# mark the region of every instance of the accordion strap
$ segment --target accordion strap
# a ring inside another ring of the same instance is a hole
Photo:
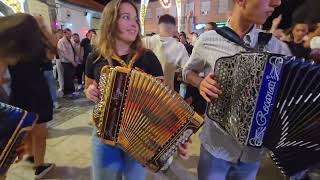
[[[216,31],[219,35],[232,42],[233,42],[238,45],[250,52],[262,52],[264,48],[268,43],[270,40],[272,36],[272,34],[271,33],[259,32],[258,37],[258,42],[255,48],[253,48],[247,45],[241,37],[234,31],[230,28],[226,26],[225,27],[221,27],[216,29]]]
[[[113,59],[120,63],[121,65],[121,66],[129,68],[132,68],[134,64],[142,55],[144,51],[144,49],[142,48],[140,49],[138,49],[133,55],[128,64],[122,59],[117,55],[115,54],[112,55],[112,59]]]

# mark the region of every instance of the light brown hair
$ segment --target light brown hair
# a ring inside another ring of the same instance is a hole
[[[103,11],[102,16],[100,23],[100,28],[98,34],[98,40],[96,45],[96,49],[98,54],[98,58],[102,58],[107,59],[110,65],[112,65],[112,62],[111,57],[114,52],[115,54],[116,49],[115,45],[116,41],[117,27],[117,22],[120,17],[119,15],[120,7],[122,3],[127,3],[133,6],[136,11],[137,15],[138,18],[139,16],[138,10],[137,8],[133,2],[129,0],[111,0],[105,7]],[[141,48],[142,48],[142,43],[140,29],[140,24],[139,19],[137,20],[139,31],[135,41],[131,44],[131,50],[135,52],[136,51]]]

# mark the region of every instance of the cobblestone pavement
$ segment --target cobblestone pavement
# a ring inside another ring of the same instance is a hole
[[[79,99],[73,100],[60,99],[61,108],[54,114],[54,120],[50,123],[49,136],[47,142],[46,162],[53,162],[57,165],[55,169],[48,174],[44,179],[79,180],[89,180],[91,171],[91,141],[92,127],[89,125],[93,104],[89,102],[83,97]],[[197,172],[196,168],[199,157],[199,152],[200,142],[196,134],[193,138],[193,143],[191,147],[191,157],[186,162],[176,158],[168,171],[155,174],[150,172],[147,173],[147,180],[197,180]],[[8,174],[8,180],[30,180],[34,179],[34,171],[32,168],[32,164],[23,161],[12,166]],[[286,178],[281,176],[279,171],[273,166],[271,161],[267,159],[262,163],[257,180],[281,180]]]

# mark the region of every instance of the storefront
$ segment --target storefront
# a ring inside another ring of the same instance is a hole
[[[19,12],[24,12],[25,0],[0,0],[0,16],[5,16]]]

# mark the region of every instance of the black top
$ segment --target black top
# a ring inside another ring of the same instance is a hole
[[[159,76],[163,76],[163,73],[161,65],[159,61],[153,52],[149,50],[145,50],[141,56],[135,63],[133,66],[138,68],[142,70],[146,73],[151,75],[155,77]],[[98,57],[96,53],[90,53],[87,59],[85,73],[88,78],[96,80],[96,82],[99,82],[100,74],[102,68],[106,65],[108,65],[108,61],[104,59],[101,58],[97,60],[96,61],[97,57]],[[120,65],[117,61],[113,60],[113,66],[120,66]],[[125,56],[121,56],[121,60],[122,58],[124,60],[128,58],[128,55],[123,55]]]
[[[52,120],[53,106],[52,100],[47,82],[43,74],[42,65],[44,56],[40,56],[28,61],[20,62],[16,65],[10,68],[11,80],[11,85],[10,104],[28,111],[37,113],[39,116],[39,121],[36,123],[41,123],[46,122]]]
[[[185,47],[189,55],[189,57],[192,53],[193,47],[190,43],[186,42],[188,43],[184,44]]]
[[[293,55],[299,58],[305,58],[306,60],[309,59],[309,56],[311,52],[311,49],[309,48],[305,48],[303,45],[303,43],[297,43],[291,42],[287,42],[289,48],[290,48],[292,55]]]
[[[53,66],[51,61],[48,60],[48,61],[42,63],[42,68],[41,66],[42,71],[49,71],[53,70]]]
[[[83,59],[85,62],[88,56],[92,50],[92,47],[90,43],[90,39],[86,38],[82,39],[82,40],[80,44],[81,47],[83,47],[84,51]]]

